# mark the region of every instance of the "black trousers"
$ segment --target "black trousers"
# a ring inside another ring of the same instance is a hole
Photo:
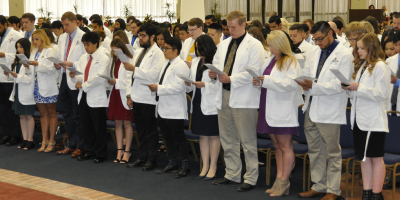
[[[67,78],[65,73],[63,73],[62,80],[60,85],[59,96],[59,100],[63,109],[62,114],[64,118],[68,137],[69,142],[68,144],[68,148],[73,149],[84,149],[83,140],[83,133],[82,131],[77,99],[80,90],[72,90],[68,87],[67,82]]]
[[[82,91],[82,97],[79,104],[79,111],[81,115],[80,119],[83,131],[84,143],[84,149],[85,153],[90,155],[94,155],[98,157],[107,157],[107,130],[106,122],[107,118],[106,113],[106,107],[101,107],[91,108],[87,103],[86,93]]]
[[[139,151],[139,160],[146,160],[155,163],[157,158],[158,135],[157,124],[157,119],[155,116],[155,110],[156,106],[148,104],[138,103],[133,102],[133,117],[135,121],[135,124],[140,144]]]
[[[161,117],[158,114],[158,125],[161,131],[163,137],[166,143],[167,150],[169,159],[176,159],[177,154],[176,149],[176,143],[178,146],[179,150],[181,154],[182,160],[188,160],[189,158],[188,142],[184,133],[184,120],[182,119],[165,119]]]
[[[0,83],[0,125],[2,128],[2,134],[7,136],[16,137],[21,137],[20,117],[12,110],[12,106],[13,102],[9,100],[11,94],[13,89],[13,83]]]

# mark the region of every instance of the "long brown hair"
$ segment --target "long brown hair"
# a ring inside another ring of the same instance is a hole
[[[128,49],[125,43],[120,38],[116,38],[114,39],[113,39],[110,45],[111,47],[120,48],[124,54],[128,57],[132,59],[133,57],[133,56]],[[110,72],[110,77],[114,77],[113,75],[114,69],[115,71],[117,60],[119,59],[114,55],[113,51],[111,54],[112,56],[112,60]]]
[[[373,33],[367,33],[358,37],[356,41],[356,48],[354,52],[354,60],[353,62],[355,66],[355,69],[352,78],[355,79],[359,70],[365,61],[365,66],[366,68],[368,65],[372,65],[368,69],[371,75],[375,66],[378,61],[384,61],[385,59],[385,55],[382,49],[381,48],[379,40],[377,36]],[[358,49],[357,42],[360,41],[364,44],[363,45],[364,49],[368,52],[366,58],[367,59],[361,59],[358,53]]]
[[[253,35],[253,37],[260,41],[262,44],[265,50],[269,50],[267,43],[261,31],[262,30],[257,27],[253,27],[249,29],[248,33]]]
[[[129,44],[129,40],[126,33],[124,32],[126,31],[121,30],[117,30],[119,31],[115,31],[113,34],[113,39],[117,36],[122,39],[122,40],[125,44]]]
[[[25,38],[22,38],[18,40],[15,45],[16,50],[16,54],[19,54],[18,49],[17,51],[18,45],[19,44],[20,44],[24,50],[24,54],[28,59],[30,56],[30,51],[31,45],[30,40]],[[14,61],[11,66],[11,70],[13,71],[15,67],[16,67],[20,60],[16,55]]]

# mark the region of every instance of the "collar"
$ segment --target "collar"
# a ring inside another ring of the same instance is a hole
[[[27,30],[26,33],[28,33],[31,37],[32,33],[36,30],[35,29],[35,28],[31,30],[33,31],[28,32]]]
[[[329,51],[327,52],[332,52],[336,47],[339,43],[339,42],[334,39],[333,41],[328,48],[325,49]]]
[[[101,52],[100,45],[99,48],[93,53],[88,55],[90,55],[94,58],[92,59],[95,59],[99,56],[101,56],[101,53],[98,52]]]
[[[302,41],[297,44],[293,44],[293,45],[295,48],[299,48],[299,46],[303,43],[304,39]]]
[[[179,55],[173,59],[168,62],[171,64],[176,60],[177,57],[178,59]]]
[[[243,35],[235,39],[232,38],[233,41],[234,39],[237,43],[241,43],[241,42],[244,38],[246,35],[246,31]]]
[[[76,34],[79,27],[78,27],[74,30],[75,31],[70,34],[67,35],[70,35],[72,39],[74,38]]]
[[[11,30],[11,26],[10,28],[9,26],[2,37],[3,41],[4,39]]]
[[[224,34],[223,38],[224,40],[230,37],[231,37],[231,35],[225,36]]]

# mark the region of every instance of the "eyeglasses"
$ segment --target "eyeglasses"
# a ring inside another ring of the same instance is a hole
[[[162,47],[161,50],[165,51],[169,49],[173,49],[174,48]]]
[[[315,42],[322,42],[331,30],[333,31],[331,28],[326,34],[324,37],[318,39],[314,38],[311,39]]]
[[[187,29],[188,32],[193,32],[200,28],[201,27],[198,27],[194,29]]]
[[[354,39],[351,39],[347,37],[346,38],[347,41],[352,42],[356,42],[356,40],[357,40],[359,36]]]
[[[144,34],[140,34],[139,32],[138,37],[139,37],[143,38],[149,35]]]

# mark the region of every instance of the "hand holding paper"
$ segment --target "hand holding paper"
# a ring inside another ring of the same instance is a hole
[[[345,78],[343,74],[337,69],[330,69],[331,72],[343,83],[348,85],[350,82],[347,78]]]
[[[60,64],[64,61],[62,61],[57,58],[53,57],[47,57],[47,59],[56,64]]]
[[[178,74],[177,76],[181,78],[183,80],[190,83],[193,83],[193,81],[189,78],[186,76],[182,74]]]
[[[83,74],[83,73],[77,70],[72,67],[67,67],[66,69],[70,71],[76,73],[74,74],[79,75]]]
[[[206,67],[215,72],[218,74],[223,74],[224,72],[220,70],[211,64],[204,64]]]
[[[245,68],[246,71],[254,78],[258,80],[261,80],[258,78],[258,74],[251,69],[249,68]]]
[[[4,64],[0,64],[0,66],[2,69],[8,73],[11,73],[12,72],[10,68],[9,68]]]
[[[22,62],[26,64],[28,64],[29,60],[24,54],[16,54],[16,55],[21,61]]]
[[[114,79],[105,75],[99,75],[99,77],[103,78],[109,81],[109,80],[113,80]]]
[[[118,57],[121,62],[125,62],[129,63],[129,61],[127,57],[122,51],[123,50],[116,49],[112,50],[117,54]]]

